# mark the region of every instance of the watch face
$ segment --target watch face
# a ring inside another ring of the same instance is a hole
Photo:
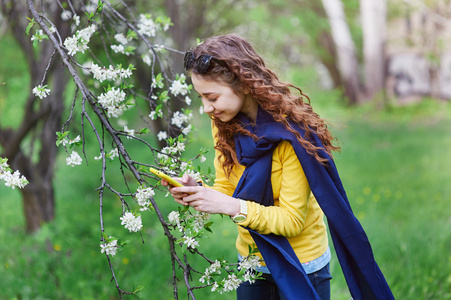
[[[237,222],[242,222],[246,220],[246,216],[242,215],[238,215],[233,217],[233,221],[239,223]]]

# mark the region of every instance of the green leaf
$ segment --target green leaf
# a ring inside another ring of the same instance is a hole
[[[133,290],[133,294],[136,294],[142,291],[144,287],[145,286],[139,285],[141,286],[136,287],[134,291]]]
[[[146,127],[141,129],[138,131],[138,134],[147,134],[150,130]]]
[[[31,21],[29,23],[27,26],[26,31],[26,33],[28,36],[31,29],[35,23],[34,17],[33,19],[29,19],[28,17],[26,18]]]

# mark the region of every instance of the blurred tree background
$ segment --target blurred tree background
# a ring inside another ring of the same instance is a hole
[[[125,1],[142,12],[168,15],[174,24],[164,44],[183,51],[195,45],[196,39],[229,32],[236,32],[247,37],[280,77],[301,87],[310,97],[313,108],[334,125],[332,129],[342,143],[342,152],[336,160],[353,208],[368,234],[381,267],[397,299],[451,299],[451,218],[449,213],[451,156],[448,150],[451,146],[451,0],[274,0],[258,1],[224,0],[185,0]],[[5,157],[30,180],[30,188],[19,191],[0,186],[0,299],[114,299],[117,294],[109,279],[108,266],[99,249],[98,204],[96,191],[98,176],[95,163],[74,169],[65,165],[55,146],[55,132],[61,128],[61,119],[72,99],[65,99],[66,91],[75,89],[55,60],[50,75],[57,90],[41,104],[34,102],[31,89],[39,83],[52,49],[42,48],[37,52],[25,31],[29,12],[23,1],[2,0],[0,26],[0,156]],[[122,266],[119,271],[127,286],[144,285],[141,299],[172,299],[170,261],[162,232],[151,217],[146,217],[146,244],[132,238],[130,246],[114,259]],[[228,220],[218,218],[211,236],[201,245],[210,253],[233,260],[236,255],[234,248],[235,228]],[[197,130],[191,146],[194,154],[200,146],[212,149],[208,116],[198,116],[193,123]],[[351,299],[337,262],[333,262],[332,299]],[[198,291],[198,299],[235,299],[233,294],[216,295],[208,291]],[[176,205],[165,199],[163,191],[160,196],[163,208],[170,212]],[[172,57],[175,71],[182,72],[181,55]],[[152,80],[143,72],[139,77],[145,87]],[[103,209],[112,211],[119,203],[112,201]],[[117,216],[107,214],[107,218],[118,223]],[[56,6],[54,14],[62,13]],[[210,163],[214,153],[208,153]]]

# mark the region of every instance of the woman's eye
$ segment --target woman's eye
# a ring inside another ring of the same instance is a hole
[[[219,97],[215,97],[215,98],[208,99],[208,101],[212,102],[216,102],[218,98]]]

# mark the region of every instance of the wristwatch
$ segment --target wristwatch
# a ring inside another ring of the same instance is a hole
[[[245,221],[247,217],[247,203],[245,200],[239,199],[240,201],[240,212],[234,216],[233,215],[232,219],[235,223],[239,223]]]

